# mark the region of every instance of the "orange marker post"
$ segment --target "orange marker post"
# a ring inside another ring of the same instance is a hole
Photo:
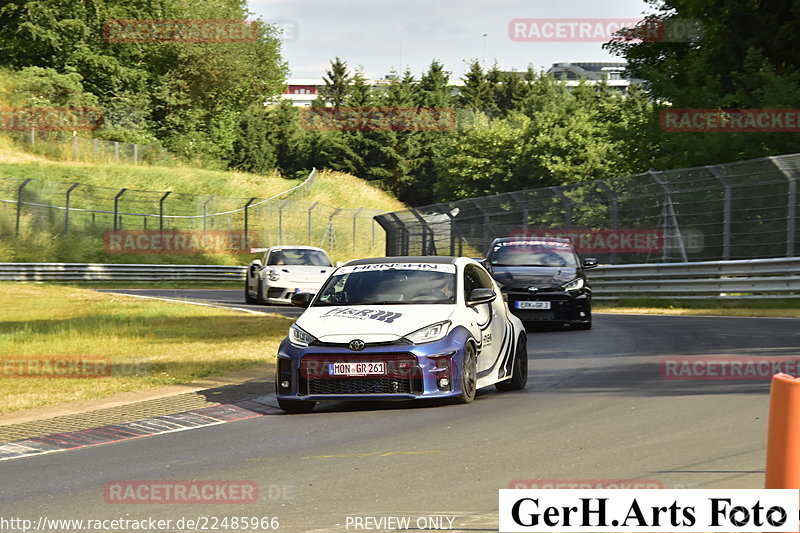
[[[781,373],[773,376],[771,384],[767,447],[767,454],[765,488],[770,489],[800,489],[800,379]]]

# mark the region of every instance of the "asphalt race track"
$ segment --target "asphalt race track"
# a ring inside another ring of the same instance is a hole
[[[800,321],[785,319],[596,315],[592,331],[542,331],[529,333],[530,376],[526,391],[505,394],[483,389],[473,405],[439,405],[396,403],[324,404],[308,415],[267,415],[241,421],[95,447],[0,462],[0,517],[88,519],[253,516],[279,518],[279,531],[356,531],[352,517],[411,517],[412,530],[420,517],[454,517],[451,528],[462,531],[497,530],[498,488],[507,488],[517,480],[639,480],[667,488],[763,488],[769,382],[765,381],[681,381],[661,379],[660,361],[667,356],[782,356],[800,359]],[[261,501],[255,504],[221,505],[107,504],[103,494],[104,483],[116,480],[165,480],[250,480],[260,485]],[[213,298],[204,291],[189,291],[188,296],[244,308],[240,291],[217,291]],[[176,290],[137,292],[174,299]]]

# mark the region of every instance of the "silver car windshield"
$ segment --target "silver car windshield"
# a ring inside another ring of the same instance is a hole
[[[282,249],[280,250],[274,250],[270,253],[267,264],[270,266],[287,265],[324,266],[328,267],[332,266],[330,260],[326,254],[320,250],[302,249]]]

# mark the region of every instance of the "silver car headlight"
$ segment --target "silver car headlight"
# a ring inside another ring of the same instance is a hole
[[[576,278],[562,285],[562,288],[567,291],[575,291],[581,289],[585,286],[585,282],[583,278]]]
[[[267,273],[267,276],[270,281],[276,281],[280,279],[280,273],[274,269],[270,269]]]
[[[445,320],[425,327],[408,334],[403,337],[415,344],[420,344],[432,342],[440,340],[448,334],[451,321]]]
[[[311,335],[307,332],[295,324],[290,327],[289,334],[289,339],[290,343],[296,346],[301,347],[306,347],[317,339]]]

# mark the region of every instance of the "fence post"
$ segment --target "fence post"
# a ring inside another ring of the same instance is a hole
[[[307,244],[312,246],[312,211],[320,202],[315,202],[308,208],[307,217]]]
[[[278,244],[282,246],[283,242],[282,213],[284,208],[292,199],[287,199],[282,202],[279,206],[278,211],[279,209],[278,226]]]
[[[248,213],[249,207],[256,199],[256,197],[252,197],[247,202],[244,207],[244,241],[249,243],[248,236],[249,226]]]
[[[119,142],[115,141],[114,144],[114,150],[115,162],[118,163],[119,163]]]
[[[33,179],[29,178],[24,181],[18,188],[17,193],[17,203],[16,224],[15,235],[18,236],[19,234],[21,213],[22,201],[22,194],[24,187]]]
[[[786,254],[789,258],[795,255],[796,226],[797,208],[797,178],[794,174],[793,169],[783,164],[781,159],[771,156],[770,161],[782,172],[788,183],[787,224],[787,233]]]
[[[730,183],[720,170],[716,166],[708,165],[706,167],[712,174],[724,186],[723,211],[723,252],[722,256],[723,260],[729,260],[731,257],[731,223],[732,201],[732,188]]]
[[[31,146],[34,147],[35,145],[36,136],[36,132],[35,127],[31,127],[30,140]]]
[[[134,143],[133,146],[133,154],[134,164],[138,164],[138,144]]]
[[[93,139],[93,146],[92,148],[93,160],[97,160],[98,156],[98,139]]]
[[[207,206],[210,201],[215,197],[213,195],[208,197],[208,199],[204,202],[203,207],[203,232],[205,233],[207,230]]]
[[[73,158],[76,162],[78,159],[78,143],[77,132],[73,130]]]
[[[69,231],[70,211],[70,197],[71,193],[74,189],[80,185],[80,183],[73,183],[66,192],[65,205],[65,224],[64,235],[68,235]]]
[[[114,231],[117,231],[119,227],[118,212],[118,204],[119,200],[122,196],[127,190],[127,188],[122,188],[117,194],[114,199],[114,220],[113,227]]]
[[[353,233],[352,240],[353,242],[352,249],[355,254],[356,248],[356,230],[357,218],[360,213],[363,209],[364,208],[358,208],[353,214]]]
[[[167,191],[161,198],[159,204],[159,232],[162,233],[163,231],[164,203],[167,198],[171,193],[171,191]]]
[[[688,260],[673,203],[671,193],[672,195],[671,187],[665,181],[660,178],[654,170],[650,170],[645,173],[648,175],[661,186],[664,192],[665,206],[664,205],[666,211],[665,216],[671,219],[673,228],[675,232],[675,237],[679,244],[679,248],[683,262],[687,262]],[[667,248],[665,243],[664,259],[666,263]]]

